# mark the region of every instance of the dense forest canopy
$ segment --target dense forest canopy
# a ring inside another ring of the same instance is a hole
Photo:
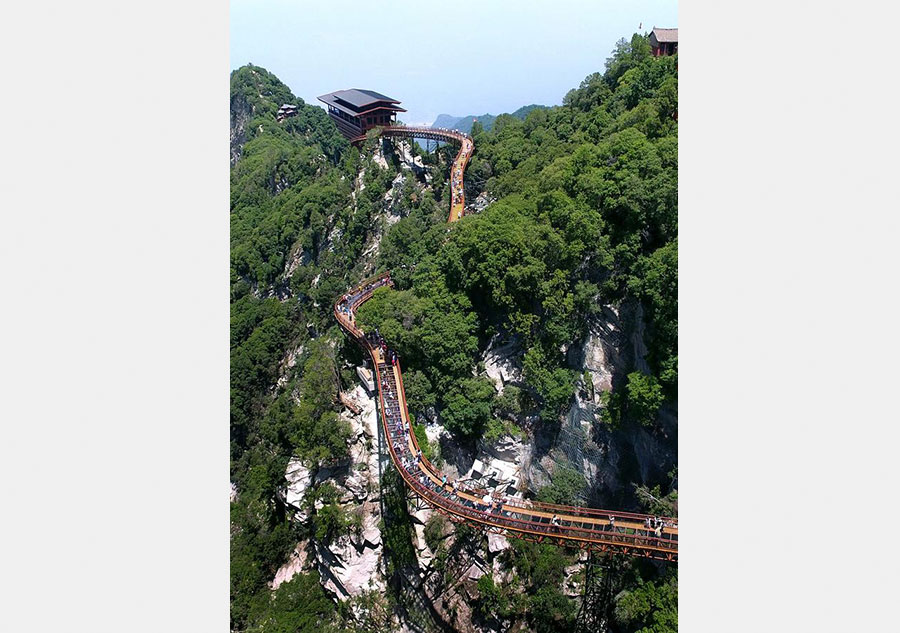
[[[586,335],[589,321],[600,305],[638,299],[646,314],[649,373],[634,375],[610,402],[610,419],[652,424],[657,409],[677,392],[677,188],[676,57],[652,58],[647,39],[636,35],[630,43],[620,42],[604,74],[593,74],[565,96],[564,106],[531,110],[523,120],[501,114],[490,133],[473,126],[476,151],[467,175],[499,199],[482,213],[466,217],[448,228],[431,224],[414,209],[385,236],[378,267],[415,271],[396,276],[399,291],[382,291],[359,312],[362,325],[380,328],[401,353],[408,367],[426,374],[449,427],[463,434],[478,435],[489,417],[478,408],[481,391],[470,378],[476,359],[474,348],[495,333],[521,343],[526,378],[546,420],[553,420],[566,408],[574,392],[577,377],[566,364],[566,349]]]
[[[484,211],[447,226],[449,147],[423,159],[433,175],[427,188],[403,185],[403,218],[387,227],[378,220],[396,172],[373,163],[374,140],[359,149],[350,147],[321,108],[306,105],[271,73],[251,65],[231,73],[232,124],[241,131],[231,175],[231,479],[237,491],[231,506],[231,617],[234,630],[319,631],[339,621],[352,630],[359,622],[330,602],[314,574],[299,574],[273,592],[268,585],[297,542],[306,537],[327,541],[353,528],[353,521],[327,484],[315,485],[307,495],[308,521],[295,522],[283,494],[286,466],[292,457],[314,468],[346,457],[348,428],[337,413],[339,386],[356,380],[347,368],[362,361],[359,351],[344,341],[330,313],[333,301],[372,270],[363,255],[377,232],[381,237],[374,268],[391,271],[397,288],[380,290],[358,313],[362,327],[378,330],[402,356],[409,408],[415,418],[430,409],[462,441],[526,431],[509,422],[531,411],[542,424],[555,425],[572,401],[580,377],[566,352],[585,337],[601,305],[638,304],[645,325],[646,367],[632,367],[607,397],[604,419],[611,427],[656,426],[660,409],[675,404],[677,390],[677,57],[652,58],[646,36],[619,41],[603,72],[590,75],[556,107],[529,109],[523,118],[500,114],[489,130],[474,122],[475,153],[466,175],[469,199],[483,193],[493,200]],[[506,582],[488,575],[477,583],[482,617],[524,618],[536,632],[571,629],[577,606],[562,592],[562,569],[575,561],[575,553],[551,546],[517,543],[507,552],[514,579]],[[677,630],[677,580],[675,572],[636,561],[627,563],[611,626],[618,632]],[[480,353],[494,337],[518,345],[526,384],[498,395],[478,366]],[[584,480],[574,471],[560,474],[538,497],[558,503],[570,503]],[[298,104],[298,115],[277,123],[274,114],[282,103]],[[671,503],[676,492],[654,488],[653,503]],[[384,533],[385,542],[401,548],[399,533]]]

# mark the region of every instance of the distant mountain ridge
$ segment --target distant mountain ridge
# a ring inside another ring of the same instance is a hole
[[[454,129],[466,133],[471,132],[472,126],[475,120],[481,123],[486,131],[490,130],[497,116],[489,114],[477,115],[479,116],[471,115],[460,117],[447,114],[440,114],[430,127],[434,128],[443,127],[443,128]],[[511,114],[511,116],[524,120],[528,113],[536,109],[546,108],[547,106],[532,104],[520,108]]]

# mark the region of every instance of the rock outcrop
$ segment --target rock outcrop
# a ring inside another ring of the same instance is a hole
[[[502,393],[505,386],[510,384],[522,387],[523,381],[521,358],[521,350],[516,342],[499,343],[499,338],[496,334],[490,341],[483,357],[483,361],[486,375],[490,378],[498,392]]]
[[[408,182],[413,179],[416,194],[421,195],[426,185],[416,181],[418,179],[430,182],[430,176],[425,169],[421,157],[412,155],[410,143],[405,140],[392,140],[383,138],[373,155],[373,160],[381,169],[388,170],[395,162],[399,162],[399,171],[393,180],[391,186],[384,195],[380,222],[376,223],[372,236],[360,258],[372,261],[377,257],[382,239],[391,226],[408,214],[408,203],[403,194]],[[358,191],[365,189],[361,176],[358,183]]]
[[[279,568],[273,580],[270,584],[271,589],[275,590],[283,583],[289,581],[295,574],[307,571],[312,568],[309,559],[307,550],[308,544],[306,540],[298,543],[291,555],[289,561]]]
[[[287,486],[285,497],[286,503],[295,510],[294,519],[301,522],[308,519],[308,513],[302,510],[303,499],[313,480],[313,474],[298,458],[293,458],[289,461],[286,473]]]
[[[296,366],[303,354],[305,348],[303,344],[299,344],[290,348],[281,361],[278,372],[279,376],[276,385],[276,389],[282,388],[287,382],[291,374],[291,370]]]
[[[385,584],[380,572],[381,552],[381,535],[376,523],[380,518],[377,505],[367,502],[362,505],[363,527],[361,532],[343,536],[328,546],[316,543],[314,549],[316,564],[325,588],[342,601],[370,590],[384,590]]]
[[[230,163],[233,167],[240,158],[243,146],[246,140],[246,126],[252,115],[251,108],[246,99],[240,95],[232,95],[230,105]]]
[[[283,276],[284,279],[290,279],[291,277],[298,268],[312,263],[312,256],[298,243],[292,250],[285,265],[285,268]]]
[[[588,388],[588,394],[595,403],[599,405],[601,392],[612,390],[614,372],[622,373],[626,370],[624,355],[619,351],[624,342],[618,308],[610,306],[603,306],[599,317],[592,324],[588,337],[580,347],[573,347],[570,351],[570,361],[574,366],[579,367],[590,376],[590,384],[584,386]]]
[[[495,201],[486,190],[477,196],[472,203],[466,206],[466,213],[480,213]]]

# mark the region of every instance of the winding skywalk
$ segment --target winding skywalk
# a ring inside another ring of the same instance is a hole
[[[408,412],[399,360],[382,339],[362,331],[356,324],[356,311],[381,287],[394,285],[388,272],[368,279],[346,293],[334,306],[335,317],[346,332],[368,352],[373,364],[378,395],[379,415],[392,462],[406,485],[426,504],[455,522],[463,522],[493,532],[541,543],[553,543],[593,551],[619,553],[677,563],[678,528],[677,519],[627,512],[548,504],[505,495],[506,486],[501,490],[491,490],[465,482],[449,482],[438,469],[425,458],[417,443]],[[381,133],[386,136],[406,136],[461,143],[461,148],[452,166],[450,222],[458,221],[464,212],[463,175],[474,146],[470,137],[454,130],[402,127],[385,127]]]
[[[381,135],[387,137],[396,137],[419,138],[436,141],[460,144],[460,148],[451,168],[451,204],[449,222],[457,221],[463,216],[465,203],[463,181],[464,171],[471,157],[474,147],[471,136],[455,130],[443,128],[433,128],[410,126],[387,126],[379,129]],[[364,141],[365,135],[353,139],[353,142]]]

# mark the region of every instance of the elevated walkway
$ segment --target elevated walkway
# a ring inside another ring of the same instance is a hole
[[[458,131],[444,128],[434,128],[410,126],[390,126],[377,129],[383,137],[392,137],[418,138],[460,144],[460,149],[455,158],[451,170],[451,205],[449,223],[459,220],[464,214],[465,201],[463,180],[465,169],[471,157],[474,147],[471,136]],[[366,137],[362,135],[355,138],[350,142],[356,143],[364,141]]]
[[[545,542],[575,547],[593,552],[611,552],[677,563],[678,535],[677,519],[636,513],[549,504],[509,497],[504,494],[506,486],[499,490],[476,488],[471,484],[445,483],[439,470],[424,457],[413,433],[407,407],[399,361],[384,341],[364,333],[356,324],[356,311],[379,287],[394,286],[388,272],[366,280],[346,293],[334,306],[334,314],[340,325],[371,357],[379,401],[379,413],[391,460],[406,485],[426,504],[455,522],[464,522],[489,531],[541,543]],[[452,167],[450,223],[459,220],[464,212],[463,175],[473,150],[471,137],[455,130],[395,126],[383,128],[380,132],[385,136],[413,137],[460,143],[461,147]]]

